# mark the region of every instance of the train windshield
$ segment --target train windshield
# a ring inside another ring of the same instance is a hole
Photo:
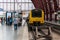
[[[32,17],[42,17],[42,11],[40,10],[32,10]]]

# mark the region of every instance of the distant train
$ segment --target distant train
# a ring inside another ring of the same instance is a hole
[[[28,25],[29,25],[32,26],[30,25],[35,26],[39,26],[43,24],[44,24],[44,11],[40,9],[33,9],[32,11],[31,9],[28,19]]]

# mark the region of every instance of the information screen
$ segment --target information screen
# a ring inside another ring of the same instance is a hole
[[[11,13],[7,13],[7,18],[10,17],[11,17]]]

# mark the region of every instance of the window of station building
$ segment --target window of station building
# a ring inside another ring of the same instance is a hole
[[[17,8],[19,12],[22,8],[22,7],[21,3],[17,3]]]
[[[11,7],[11,10],[14,10],[14,3],[12,3],[10,7]]]
[[[3,3],[0,3],[0,8],[3,8],[3,4],[2,6]]]
[[[28,0],[23,0],[20,2],[28,2]]]
[[[7,3],[5,3],[3,4],[4,10],[7,10]]]
[[[11,7],[10,8],[10,3],[8,3],[7,6],[7,10],[10,11]]]
[[[29,10],[33,9],[33,6],[31,2],[29,5]]]
[[[28,0],[28,2],[33,2],[30,0]]]
[[[25,10],[25,5],[24,2],[21,6],[22,10]]]
[[[34,5],[32,3],[32,9],[35,9]]]
[[[26,2],[25,6],[26,8],[24,9],[29,10],[28,8],[28,4]]]
[[[7,0],[3,0],[3,2],[7,2]]]
[[[0,2],[3,2],[3,0],[0,0]]]
[[[28,10],[32,9],[31,5],[30,7],[28,6],[32,3],[31,0],[15,0],[15,10],[19,10],[19,9],[24,10]],[[0,8],[2,8],[6,11],[10,10],[14,10],[14,0],[0,0],[0,6],[1,4]],[[21,4],[21,6],[18,5]],[[19,7],[20,8],[18,8],[18,7]]]
[[[18,0],[18,2],[31,2],[31,0]]]
[[[16,2],[21,2],[23,0],[19,0]]]
[[[10,2],[12,0],[6,0],[6,2]]]
[[[15,10],[18,10],[18,5],[19,4],[15,3]]]
[[[11,2],[14,2],[14,0],[11,0]]]

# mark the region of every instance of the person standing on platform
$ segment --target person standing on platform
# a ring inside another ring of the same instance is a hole
[[[25,15],[25,12],[22,12],[22,26],[25,26],[26,19],[25,21],[26,18]]]
[[[12,25],[12,18],[10,18],[10,25]]]
[[[14,30],[17,30],[18,22],[18,18],[14,18]]]
[[[8,19],[7,24],[10,25],[10,16],[8,16]]]
[[[2,17],[1,19],[1,25],[2,23]]]
[[[4,20],[2,16],[1,20],[1,24],[4,25]]]

